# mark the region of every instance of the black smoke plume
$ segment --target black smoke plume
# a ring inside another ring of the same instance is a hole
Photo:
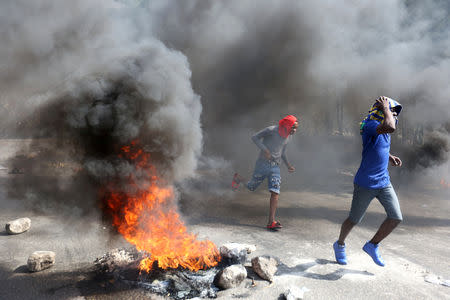
[[[139,177],[132,163],[118,156],[122,147],[138,140],[144,151],[151,154],[152,163],[158,171],[158,175],[168,184],[182,180],[194,173],[202,144],[202,133],[200,128],[201,98],[193,91],[190,80],[191,72],[186,57],[178,51],[169,48],[151,35],[145,36],[136,35],[137,29],[128,18],[129,7],[114,1],[104,1],[94,5],[89,1],[79,1],[65,5],[42,0],[31,3],[24,1],[8,1],[1,4],[4,42],[0,47],[6,63],[0,76],[1,80],[3,106],[7,112],[3,121],[9,126],[14,125],[14,135],[29,138],[29,142],[18,151],[25,155],[17,155],[8,163],[11,169],[18,170],[8,183],[9,197],[45,209],[51,207],[66,208],[71,215],[77,211],[73,207],[80,207],[79,213],[95,211],[98,188],[112,181],[126,181],[131,172]],[[142,181],[149,180],[143,176]]]
[[[232,169],[241,168],[250,173],[257,150],[250,140],[250,135],[261,128],[275,123],[287,113],[300,117],[299,133],[288,151],[297,168],[295,182],[322,181],[338,169],[355,170],[360,160],[360,141],[358,125],[375,99],[382,94],[395,99],[404,105],[398,130],[394,135],[393,151],[406,148],[414,161],[425,167],[446,163],[445,143],[430,141],[448,140],[448,131],[438,132],[438,140],[431,129],[442,127],[448,120],[449,103],[450,53],[449,23],[450,7],[447,1],[349,1],[341,2],[245,0],[213,1],[115,1],[55,3],[48,1],[6,1],[0,5],[2,31],[0,80],[3,128],[16,128],[12,135],[33,137],[30,149],[23,149],[22,161],[33,162],[29,168],[36,170],[39,164],[47,160],[56,165],[69,155],[74,169],[89,173],[82,181],[101,180],[127,173],[129,166],[116,163],[117,146],[137,138],[142,139],[166,179],[182,182],[187,178],[214,180],[212,174],[226,181]],[[56,137],[59,144],[47,146],[39,153],[32,151],[46,137]],[[15,188],[14,192],[26,190],[29,199],[37,196],[31,183],[25,188]],[[63,191],[69,184],[57,181],[47,186],[50,194],[53,187]],[[206,184],[183,184],[185,189]],[[411,134],[424,127],[423,134]],[[201,170],[195,173],[199,157]],[[4,135],[11,136],[11,130],[4,130]]]

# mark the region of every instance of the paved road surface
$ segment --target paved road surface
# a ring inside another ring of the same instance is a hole
[[[284,192],[280,200],[279,217],[286,227],[280,232],[271,232],[264,230],[267,208],[267,196],[264,192],[258,193],[238,192],[235,197],[214,205],[214,209],[198,209],[188,217],[190,230],[198,234],[200,238],[209,238],[219,245],[228,242],[250,243],[257,245],[257,250],[253,255],[267,254],[277,256],[287,266],[270,286],[267,282],[257,280],[257,287],[249,287],[250,279],[243,283],[240,288],[219,293],[219,298],[276,299],[290,285],[309,288],[304,299],[450,299],[450,287],[425,282],[423,277],[433,274],[450,279],[449,261],[450,231],[449,208],[445,193],[423,194],[399,192],[406,220],[383,244],[381,249],[388,266],[383,268],[376,266],[361,249],[365,241],[370,238],[376,227],[383,219],[382,207],[374,202],[362,224],[354,229],[347,240],[349,261],[348,266],[341,266],[334,263],[331,245],[338,233],[340,223],[345,217],[350,197],[349,193],[335,194],[306,191],[301,192]],[[56,215],[44,215],[13,208],[0,211],[0,223],[19,217],[31,217],[32,229],[24,234],[11,236],[4,232],[0,233],[0,288],[3,299],[83,299],[141,298],[146,299],[152,297],[144,291],[133,289],[120,283],[100,284],[90,278],[87,271],[95,259],[109,250],[127,244],[119,237],[112,239],[108,233],[109,228],[96,217],[80,220],[62,219]],[[53,268],[39,273],[29,274],[24,266],[29,254],[36,250],[51,250],[57,253],[57,263]]]
[[[275,299],[290,286],[306,287],[305,299],[450,299],[450,287],[426,282],[424,278],[430,275],[440,276],[445,280],[450,280],[450,219],[449,190],[440,189],[436,186],[415,187],[415,192],[411,191],[411,187],[403,186],[398,192],[405,220],[395,232],[382,243],[381,250],[387,265],[383,268],[375,265],[361,249],[366,240],[370,238],[384,218],[383,209],[377,202],[373,202],[362,224],[354,229],[347,240],[349,265],[343,266],[335,264],[331,245],[336,240],[341,222],[346,218],[352,192],[350,184],[333,186],[330,190],[305,186],[296,191],[292,190],[283,192],[280,198],[278,217],[285,227],[281,232],[270,232],[265,229],[268,207],[268,196],[264,189],[254,193],[240,191],[230,195],[203,195],[202,200],[182,201],[182,207],[189,229],[198,234],[199,238],[207,238],[219,245],[229,242],[255,244],[258,248],[249,258],[258,255],[272,255],[278,257],[286,266],[278,274],[272,284],[256,279],[256,287],[251,287],[249,278],[238,288],[217,293],[220,299]],[[32,228],[27,233],[11,236],[0,230],[0,299],[163,299],[145,291],[128,286],[121,282],[109,282],[97,281],[90,273],[94,260],[114,248],[128,245],[122,238],[110,234],[112,228],[97,215],[82,218],[77,210],[73,208],[73,215],[52,210],[44,214],[45,207],[35,211],[25,207],[19,202],[11,200],[6,187],[11,176],[16,176],[20,182],[20,175],[12,175],[0,169],[0,205],[0,224],[21,217],[29,217],[32,221]],[[56,252],[57,261],[53,268],[37,273],[28,273],[25,266],[29,254],[37,250],[50,250]],[[341,182],[352,182],[350,176]]]

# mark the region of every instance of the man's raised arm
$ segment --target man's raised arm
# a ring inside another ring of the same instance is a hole
[[[389,99],[386,97],[382,96],[376,100],[378,104],[378,106],[382,109],[384,116],[384,122],[379,125],[376,129],[376,130],[378,134],[391,133],[395,131],[396,127],[396,122],[393,114],[390,109],[389,104]]]

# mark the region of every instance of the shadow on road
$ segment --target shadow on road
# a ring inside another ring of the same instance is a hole
[[[28,269],[27,265],[23,265],[18,267],[12,272],[15,273],[24,274],[31,273]]]
[[[282,207],[277,210],[280,216],[296,218],[300,217],[316,219],[325,219],[334,223],[340,224],[348,217],[348,210],[339,210],[322,207],[305,208],[297,207]],[[432,227],[450,227],[450,219],[446,218],[434,218],[430,217],[409,215],[404,213],[403,216],[404,220],[402,226]],[[386,216],[384,213],[372,212],[367,212],[364,217],[363,221],[358,226],[367,227],[379,226]]]
[[[22,265],[14,270],[12,270],[5,266],[0,266],[0,289],[2,293],[1,299],[66,299],[79,296],[104,296],[109,295],[114,298],[116,293],[127,292],[131,299],[133,299],[133,291],[138,292],[139,288],[110,278],[102,277],[97,276],[91,269],[87,268],[76,269],[72,271],[56,271],[53,269],[48,269],[41,272],[29,272],[26,266]]]
[[[256,205],[243,202],[239,203],[232,203],[228,202],[205,210],[197,209],[196,214],[189,218],[189,224],[195,225],[205,223],[221,224],[259,228],[263,228],[267,217],[268,209],[268,201],[262,201]],[[279,207],[277,210],[277,215],[281,220],[292,219],[313,219],[326,220],[340,225],[347,217],[349,212],[347,209],[337,209],[320,206],[316,207]],[[450,218],[437,218],[411,215],[403,213],[404,220],[401,226],[426,227],[450,227]],[[367,212],[363,220],[358,226],[365,228],[369,228],[378,227],[386,217],[385,213],[377,212]],[[260,226],[251,224],[247,220],[256,218],[264,220]]]
[[[341,279],[345,274],[356,274],[368,276],[374,276],[374,274],[366,271],[355,270],[349,269],[339,268],[339,269],[327,274],[320,274],[309,272],[307,270],[317,265],[336,264],[336,262],[324,259],[317,259],[313,262],[310,262],[297,265],[293,267],[289,267],[284,264],[280,264],[277,271],[276,275],[282,275],[286,274],[297,275],[313,279],[334,281]]]

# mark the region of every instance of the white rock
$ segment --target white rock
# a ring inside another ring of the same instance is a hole
[[[9,222],[7,223],[6,224],[5,228],[8,234],[19,234],[24,232],[30,229],[31,225],[31,220],[28,218],[21,218]]]
[[[251,260],[253,271],[259,276],[263,279],[267,280],[271,283],[273,281],[273,277],[277,270],[277,267],[278,263],[276,259],[272,257],[268,256],[259,256],[261,257],[256,257]]]
[[[245,262],[247,255],[248,254],[256,250],[256,246],[254,245],[245,244],[233,243],[229,243],[222,245],[219,250],[222,257],[229,260],[228,263],[231,264],[241,264]]]
[[[424,278],[424,279],[426,282],[436,284],[440,284],[441,282],[439,278],[437,277],[439,276],[433,275],[429,275]]]
[[[289,287],[289,288],[285,293],[284,291],[283,295],[286,300],[299,300],[303,299],[304,295],[304,292],[308,291],[307,287],[299,288],[295,286],[291,286],[293,287]]]
[[[52,266],[55,262],[55,253],[51,251],[34,251],[29,257],[27,263],[28,268],[31,272],[35,272],[43,270],[48,268]]]
[[[450,286],[450,280],[446,280],[444,279],[440,276],[434,275],[435,274],[431,274],[427,276],[424,279],[426,282],[434,284],[446,286]]]
[[[219,272],[216,277],[215,283],[218,287],[222,289],[226,289],[233,288],[239,286],[242,282],[247,276],[247,272],[244,266],[242,265],[232,265],[228,267]]]
[[[222,244],[221,248],[232,250],[236,250],[240,252],[242,250],[244,250],[249,254],[257,249],[255,245],[246,244],[232,243],[227,243],[223,245]]]
[[[450,280],[442,280],[441,283],[441,285],[445,286],[450,287]]]

